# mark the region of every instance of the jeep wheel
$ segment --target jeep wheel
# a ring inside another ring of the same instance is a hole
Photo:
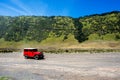
[[[26,60],[27,58],[28,60],[28,56],[24,56]]]
[[[39,60],[39,56],[37,54],[36,56],[35,54],[34,59]]]
[[[44,55],[42,55],[41,54],[40,59],[44,59]]]

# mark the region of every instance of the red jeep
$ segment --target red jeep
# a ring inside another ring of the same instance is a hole
[[[26,59],[31,58],[33,58],[37,60],[40,59],[44,59],[44,57],[43,52],[37,52],[39,51],[35,48],[24,48],[24,50],[23,54]]]

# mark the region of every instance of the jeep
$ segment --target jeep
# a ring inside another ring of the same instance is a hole
[[[32,58],[37,59],[35,60],[44,59],[44,55],[43,52],[37,52],[39,51],[35,48],[24,48],[23,54],[25,58],[25,59]]]

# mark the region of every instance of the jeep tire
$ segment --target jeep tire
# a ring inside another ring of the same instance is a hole
[[[34,59],[39,60],[39,55],[35,55],[34,58]]]
[[[24,56],[25,59],[28,59],[28,56]]]
[[[44,55],[40,55],[40,59],[44,59]]]

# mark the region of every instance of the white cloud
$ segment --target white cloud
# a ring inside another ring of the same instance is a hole
[[[45,3],[39,0],[34,1],[33,3],[28,5],[27,2],[25,6],[25,3],[21,2],[19,1],[21,0],[12,0],[10,1],[18,7],[25,12],[26,12],[27,15],[41,15],[39,16],[49,15],[48,10],[48,5]]]
[[[19,14],[27,14],[25,12],[17,9],[11,6],[1,3],[0,4],[1,6],[7,9],[17,12]]]
[[[11,0],[11,2],[18,6],[20,8],[25,12],[26,12],[26,14],[32,15],[32,13],[30,9],[21,2],[19,1],[21,0]]]

